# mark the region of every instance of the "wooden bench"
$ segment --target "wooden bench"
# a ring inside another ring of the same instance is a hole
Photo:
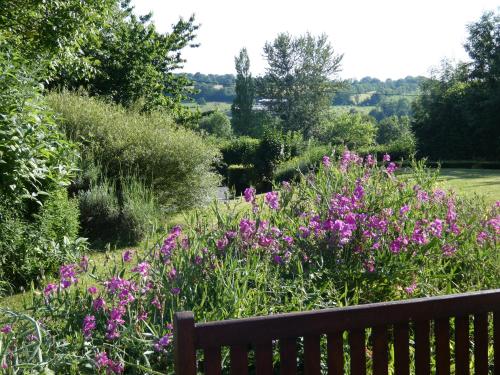
[[[405,375],[410,373],[410,368],[414,368],[417,375],[429,374],[433,371],[440,375],[453,373],[458,374],[469,374],[469,367],[473,360],[474,374],[491,374],[500,375],[500,289],[470,293],[361,305],[348,307],[201,323],[195,323],[192,312],[177,312],[174,319],[175,370],[178,375],[194,375],[199,371],[208,374],[220,374],[222,370],[221,347],[229,347],[229,374],[294,374],[298,373],[313,374],[344,374],[344,347],[349,354],[351,375],[366,374],[368,358],[374,375],[389,374],[389,342],[394,344],[394,374]],[[203,361],[197,361],[197,351],[203,351]],[[275,345],[279,350],[279,358],[273,353]],[[364,339],[368,330],[370,334],[369,340]],[[326,351],[322,356],[321,347]]]

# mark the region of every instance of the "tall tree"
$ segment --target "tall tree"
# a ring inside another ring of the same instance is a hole
[[[310,134],[313,129],[320,124],[322,118],[330,106],[331,102],[339,83],[331,79],[340,69],[340,64],[343,56],[335,53],[325,34],[316,37],[308,33],[302,36],[294,37],[287,33],[280,33],[272,43],[265,43],[264,54],[268,64],[265,75],[259,81],[257,87],[257,93],[268,101],[264,102],[270,111],[282,119],[286,131],[300,131],[305,135]]]
[[[235,57],[235,66],[237,74],[236,78],[235,97],[231,107],[232,117],[232,123],[233,131],[237,134],[244,135],[248,135],[252,134],[252,109],[254,102],[255,90],[254,81],[250,72],[250,60],[246,48],[242,48],[238,56]]]

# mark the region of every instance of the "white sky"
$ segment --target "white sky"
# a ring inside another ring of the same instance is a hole
[[[466,25],[477,20],[485,10],[496,10],[500,5],[500,0],[309,0],[305,1],[289,0],[255,0],[251,1],[231,0],[133,0],[138,15],[153,11],[153,19],[159,32],[168,32],[180,16],[187,18],[194,12],[197,22],[201,24],[196,41],[201,44],[199,48],[185,50],[183,56],[188,60],[183,71],[220,74],[234,73],[234,57],[244,45],[249,51],[252,72],[259,75],[264,71],[265,61],[262,57],[264,42],[273,40],[280,31],[298,35],[308,31],[314,34],[326,33],[336,52],[344,54],[341,78],[359,78],[370,76],[382,79],[391,78],[402,78],[408,75],[428,75],[430,67],[437,66],[444,57],[459,60],[467,59],[462,45],[466,38]]]

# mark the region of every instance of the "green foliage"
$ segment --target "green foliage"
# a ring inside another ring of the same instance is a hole
[[[122,258],[91,260],[87,272],[76,264],[67,267],[79,280],[77,285],[63,289],[56,287],[61,280],[56,280],[45,295],[34,293],[31,311],[33,322],[43,321],[42,338],[37,342],[47,358],[32,357],[34,350],[24,332],[27,328],[15,314],[0,313],[2,324],[12,323],[12,332],[0,336],[3,347],[16,348],[5,360],[15,371],[20,363],[26,363],[41,373],[46,367],[57,373],[74,373],[97,372],[96,360],[104,351],[110,360],[107,365],[123,364],[125,373],[173,372],[172,332],[168,325],[175,311],[191,310],[199,322],[421,297],[493,288],[500,282],[500,258],[497,232],[499,207],[488,207],[477,200],[463,199],[436,187],[436,174],[415,162],[406,173],[393,175],[390,164],[363,163],[353,152],[345,152],[338,158],[326,159],[317,172],[308,174],[297,181],[247,203],[214,204],[211,216],[205,211],[194,212],[183,227],[175,227],[127,261]],[[102,310],[95,307],[101,298],[106,304]],[[303,368],[303,358],[299,355],[298,368]],[[99,272],[92,266],[101,261]]]
[[[404,138],[408,139],[412,137],[412,134],[410,122],[410,118],[406,116],[403,117],[391,116],[380,121],[377,125],[377,133],[376,140],[378,144],[387,144],[391,143],[396,142]],[[411,143],[415,143],[414,141]]]
[[[249,137],[238,137],[231,140],[221,147],[222,159],[225,164],[230,165],[246,165],[253,164],[258,156],[258,153],[260,141],[257,139]]]
[[[207,115],[202,116],[199,123],[199,128],[207,133],[218,137],[225,138],[230,137],[232,133],[231,124],[230,120],[226,114],[218,110],[216,110],[211,113]]]
[[[309,148],[300,155],[278,164],[274,172],[274,181],[276,182],[297,180],[301,175],[306,173],[311,170],[316,170],[324,155],[329,155],[331,151],[331,147],[326,145],[321,145],[315,146]]]
[[[468,27],[469,34],[465,47],[472,61],[468,63],[461,63],[454,65],[445,61],[439,71],[429,80],[422,85],[422,94],[415,103],[413,129],[418,141],[419,154],[435,159],[471,159],[498,160],[500,156],[500,117],[498,109],[500,105],[500,15],[487,12],[479,20]]]
[[[177,122],[188,122],[196,120],[196,114],[180,104],[194,91],[190,88],[191,82],[186,76],[174,74],[175,70],[181,68],[184,61],[180,52],[185,48],[196,46],[193,42],[198,25],[194,24],[194,16],[187,20],[180,19],[174,26],[170,33],[159,33],[150,21],[151,14],[139,17],[135,16],[128,0],[115,5],[105,24],[100,29],[96,40],[82,46],[84,56],[91,61],[95,61],[96,69],[94,76],[83,81],[63,70],[52,84],[73,88],[83,87],[92,95],[105,96],[120,104],[129,107],[139,102],[143,110],[168,109]]]
[[[58,129],[54,120],[52,111],[48,108],[42,95],[42,88],[32,76],[25,62],[0,34],[0,189],[3,199],[10,199],[18,203],[24,200],[33,200],[40,203],[50,189],[68,184],[73,174],[77,155],[74,145],[66,140],[64,136]]]
[[[409,116],[412,114],[411,109],[411,103],[408,99],[404,97],[398,98],[388,98],[380,100],[375,108],[369,114],[373,117],[378,121],[380,121],[387,117],[396,116],[400,117],[403,116]]]
[[[250,62],[246,48],[243,48],[235,59],[235,66],[237,74],[236,78],[235,89],[236,96],[231,107],[233,131],[237,134],[242,135],[252,135],[252,120],[255,91],[254,81],[250,72]]]
[[[171,118],[164,113],[156,112],[149,114],[140,114],[112,104],[106,104],[96,99],[64,92],[59,94],[51,94],[48,99],[53,108],[61,114],[61,124],[69,138],[82,142],[82,149],[87,154],[92,154],[95,160],[110,178],[115,180],[124,176],[140,176],[148,186],[151,186],[161,205],[168,210],[175,210],[203,204],[212,199],[219,180],[212,167],[218,160],[219,154],[215,147],[206,142],[193,131],[177,127]]]
[[[33,218],[25,218],[18,205],[13,206],[4,201],[0,205],[0,280],[0,293],[11,292],[22,286],[27,286],[31,282],[38,282],[46,275],[53,276],[62,263],[74,260],[77,255],[86,249],[86,241],[77,238],[79,214],[78,207],[75,201],[69,199],[65,190],[59,189],[49,194],[43,206]]]
[[[300,131],[307,136],[320,122],[324,114],[329,108],[338,84],[330,79],[339,69],[342,55],[336,55],[326,36],[322,35],[315,37],[309,34],[294,38],[290,34],[280,33],[274,41],[265,45],[264,54],[268,64],[265,75],[257,81],[257,95],[268,100],[262,103],[267,107],[269,111],[283,120],[284,131]]]
[[[98,32],[103,26],[117,0],[57,0],[45,1],[23,0],[7,0],[1,2],[0,23],[0,28],[11,46],[29,61],[35,61],[41,71],[41,78],[52,79],[57,72],[64,70],[70,77],[83,79],[91,77],[95,70],[96,62],[84,54],[82,48],[85,44],[94,43]]]
[[[368,116],[357,113],[340,113],[338,114],[330,113],[317,128],[312,134],[316,139],[325,144],[344,145],[351,149],[368,146],[374,144],[375,140],[376,129],[372,119]]]

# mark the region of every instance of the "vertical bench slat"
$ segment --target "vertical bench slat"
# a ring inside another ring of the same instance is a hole
[[[296,339],[280,339],[280,374],[285,375],[289,374],[293,375],[297,373],[297,350]]]
[[[351,375],[366,375],[366,363],[365,340],[365,335],[364,330],[354,330],[349,332],[350,359]]]
[[[488,374],[488,314],[486,313],[474,314],[474,359],[475,375],[484,375]]]
[[[174,314],[174,350],[175,374],[191,375],[196,375],[196,353],[194,340],[195,338],[195,331],[194,316],[192,312],[178,312]]]
[[[204,350],[205,356],[204,366],[204,370],[206,375],[221,375],[221,351],[220,347],[212,347]]]
[[[328,373],[330,375],[344,375],[344,367],[343,344],[343,336],[342,332],[337,332],[335,333],[329,333],[327,336],[327,351]]]
[[[388,375],[388,338],[387,327],[383,326],[377,326],[379,327],[374,327],[372,332],[373,338],[373,375]]]
[[[394,344],[395,366],[395,374],[402,375],[409,375],[410,371],[409,352],[409,327],[407,322],[394,325]]]
[[[447,318],[445,319],[439,319],[435,321],[436,352],[436,371],[437,375],[450,375],[450,342],[449,344],[450,336],[449,319]]]
[[[415,357],[416,375],[426,375],[430,374],[430,321],[417,321],[415,324]]]
[[[248,357],[247,348],[241,344],[237,346],[232,346],[230,349],[230,361],[231,375],[244,375],[248,374]]]
[[[470,375],[470,355],[469,350],[470,346],[469,329],[469,316],[461,316],[455,318],[455,375]]]
[[[319,375],[321,372],[321,364],[320,341],[320,336],[304,336],[304,367],[306,375]]]
[[[256,368],[256,375],[271,375],[273,372],[273,349],[271,340],[270,341],[262,342],[256,344],[255,350]]]
[[[493,335],[494,345],[494,375],[500,375],[500,311],[495,311],[493,315],[493,327],[494,331]]]

